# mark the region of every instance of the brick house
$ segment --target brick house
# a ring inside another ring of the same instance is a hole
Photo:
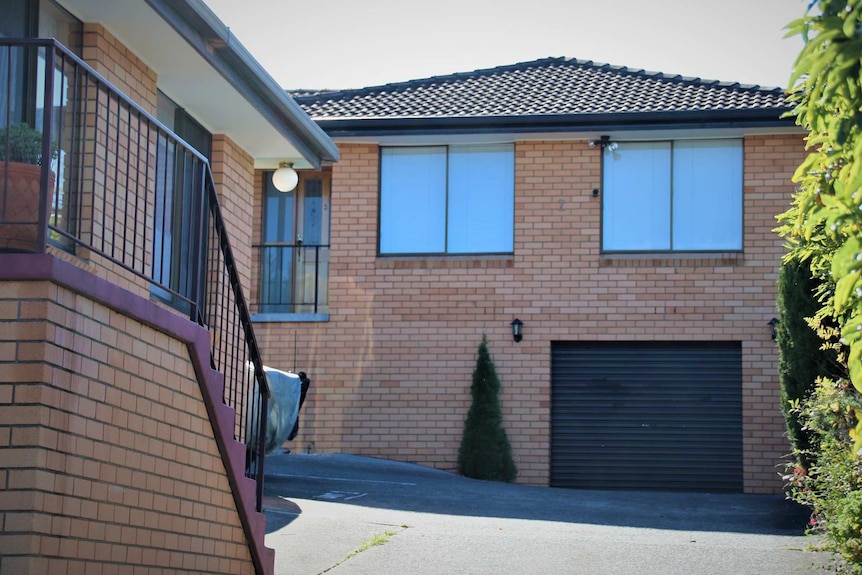
[[[0,573],[273,573],[273,551],[264,546],[265,522],[260,510],[263,459],[252,423],[265,405],[262,365],[241,285],[249,286],[255,173],[287,161],[312,170],[338,159],[337,147],[234,39],[226,28],[200,0],[0,0],[0,499]]]
[[[314,382],[294,449],[316,452],[342,451],[454,469],[465,415],[476,348],[485,333],[502,382],[501,406],[522,483],[568,487],[698,489],[761,493],[780,492],[779,468],[788,449],[779,404],[777,350],[770,333],[782,242],[772,231],[794,188],[789,179],[804,155],[803,133],[782,115],[791,108],[781,90],[667,75],[570,59],[551,58],[509,66],[355,90],[294,93],[296,100],[339,146],[340,162],[321,171],[303,172],[296,192],[279,194],[264,171],[257,173],[252,316],[265,359],[308,371]],[[513,340],[513,320],[522,321],[522,341]]]

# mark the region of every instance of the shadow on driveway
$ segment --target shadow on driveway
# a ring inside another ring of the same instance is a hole
[[[336,502],[360,506],[439,514],[522,519],[645,528],[775,535],[803,535],[809,516],[807,509],[778,496],[648,491],[607,491],[564,489],[498,483],[470,479],[451,473],[411,464],[349,455],[274,454],[266,459],[265,506],[269,512],[267,532],[275,531],[298,516],[301,511],[292,499],[305,499]]]
[[[301,515],[302,509],[294,502],[284,497],[272,496],[264,496],[263,503],[263,507],[266,511],[265,515],[266,519],[266,534],[275,532],[288,525]]]

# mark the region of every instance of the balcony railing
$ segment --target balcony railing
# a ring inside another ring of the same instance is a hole
[[[212,333],[211,365],[225,376],[224,402],[236,410],[234,438],[247,445],[246,475],[257,481],[257,509],[261,509],[268,386],[207,159],[108,82],[79,58],[53,40],[0,39],[0,179],[0,251],[44,252],[48,243],[82,256],[97,254],[109,262],[149,282],[152,295],[185,313]],[[36,172],[36,180],[19,180],[16,172],[22,138],[28,125],[36,127],[38,143],[29,156],[37,166],[22,166],[23,171]]]
[[[257,294],[258,312],[266,314],[310,314],[328,313],[328,282],[330,246],[295,243],[272,242],[252,246],[255,251],[260,272],[258,276],[260,280]]]

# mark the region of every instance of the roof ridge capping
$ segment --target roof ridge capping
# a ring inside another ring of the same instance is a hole
[[[575,58],[565,58],[565,62],[594,68],[605,69],[643,77],[675,81],[684,83],[727,88],[733,88],[750,91],[757,91],[771,93],[785,93],[787,89],[777,86],[766,86],[758,84],[751,84],[690,76],[679,74],[671,74],[659,71],[653,71],[640,68],[634,68],[623,65],[618,65]]]
[[[293,98],[299,101],[354,97],[385,92],[396,92],[415,87],[460,80],[472,77],[490,75],[553,65],[565,65],[586,67],[646,78],[696,85],[778,94],[783,94],[786,90],[781,87],[764,86],[757,84],[746,84],[738,82],[707,79],[679,74],[671,74],[659,71],[650,71],[645,69],[569,57],[546,57],[539,59],[492,67],[432,76],[409,80],[356,88],[315,90],[309,89],[287,91]]]
[[[356,96],[386,91],[393,91],[414,86],[436,83],[467,78],[474,76],[481,76],[510,71],[518,69],[557,62],[562,63],[566,61],[566,57],[548,57],[505,65],[478,69],[409,80],[356,88],[351,88],[336,90],[288,90],[295,99],[300,100],[305,98],[318,99],[322,97],[343,96]]]

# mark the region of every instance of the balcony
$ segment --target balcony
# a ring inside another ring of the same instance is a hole
[[[269,391],[209,164],[204,157],[65,47],[52,40],[0,39],[0,215],[0,252],[56,253],[132,291],[158,301],[208,329],[211,335],[211,365],[225,377],[223,402],[234,409],[233,438],[246,446],[244,473],[257,483],[257,511],[261,508],[263,476],[263,448]]]
[[[330,245],[312,245],[300,243],[276,243],[257,244],[253,246],[260,271],[255,321],[320,321],[328,318],[328,278]]]

